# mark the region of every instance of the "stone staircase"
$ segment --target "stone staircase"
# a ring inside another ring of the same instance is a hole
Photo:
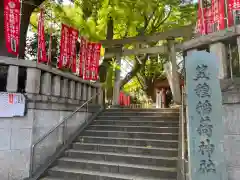
[[[47,170],[41,180],[177,180],[178,133],[179,117],[179,111],[176,109],[122,109],[118,109],[110,109],[106,110],[100,115],[82,132],[69,149],[56,161],[54,165]]]

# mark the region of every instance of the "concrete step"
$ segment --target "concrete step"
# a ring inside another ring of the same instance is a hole
[[[163,108],[159,109],[155,108],[112,108],[104,110],[107,112],[179,112],[179,108]]]
[[[157,148],[149,146],[125,146],[127,145],[103,144],[85,143],[75,142],[77,143],[73,143],[72,148],[76,150],[86,150],[104,152],[125,153],[136,154],[149,155],[156,156],[173,157],[177,157],[178,155],[178,153],[177,148]]]
[[[179,126],[179,122],[177,121],[168,121],[170,120],[164,121],[153,121],[149,120],[143,121],[137,121],[121,120],[95,120],[91,123],[94,125],[112,125],[125,126],[129,125],[130,126],[145,126],[162,127],[177,127]]]
[[[79,136],[78,138],[78,142],[85,143],[90,143],[103,144],[114,145],[112,144],[119,145],[126,145],[137,146],[154,147],[173,148],[177,148],[178,146],[178,140],[167,140],[153,139],[149,139],[143,138],[139,139],[135,138],[136,139],[131,138],[127,138],[111,137],[93,136]]]
[[[103,130],[116,131],[133,132],[144,132],[161,133],[178,133],[178,127],[163,127],[145,126],[128,126],[110,125],[97,125],[93,124],[88,127],[87,130]]]
[[[74,179],[77,180],[174,180],[172,179],[162,179],[158,178],[144,177],[145,178],[129,175],[120,174],[114,173],[105,173],[97,171],[92,171],[77,169],[70,168],[66,168],[54,167],[55,168],[51,168],[48,172],[48,175],[51,176],[55,177],[64,178],[64,180]]]
[[[119,108],[115,109],[109,109],[104,112],[93,121],[91,125],[87,127],[65,152],[46,172],[44,177],[40,180],[176,180],[177,176],[178,138],[179,114],[179,109],[134,109]]]
[[[176,133],[160,133],[142,132],[132,132],[120,131],[96,130],[86,130],[80,135],[87,136],[93,136],[110,137],[128,138],[133,138],[142,139],[140,138],[149,139],[153,139],[170,140],[178,140],[178,134]]]
[[[39,179],[41,180],[65,180],[61,178],[60,177],[58,178],[54,177],[56,178],[52,177],[48,177],[50,176]]]
[[[121,163],[117,163],[105,161],[97,161],[81,159],[65,158],[66,157],[59,159],[57,163],[57,166],[63,168],[71,168],[84,170],[97,171],[107,173],[116,173],[135,176],[149,177],[162,178],[175,178],[177,177],[177,173],[176,168],[169,168],[152,166],[148,166],[129,164]]]
[[[164,167],[168,167],[175,168],[177,164],[177,158],[175,157],[166,157],[154,156],[140,155],[132,154],[114,153],[106,152],[90,151],[78,150],[70,149],[65,152],[65,156],[72,158],[78,158],[98,161],[98,160],[102,161],[106,161],[118,163],[124,163],[140,165],[148,165]]]
[[[169,117],[165,116],[160,117],[158,116],[121,116],[105,115],[101,115],[96,118],[98,120],[126,120],[139,121],[143,121],[150,120],[152,121],[156,120],[154,121],[164,120],[164,121],[168,120],[172,121],[171,120],[177,121],[179,120],[179,116],[167,116]]]
[[[158,117],[166,117],[164,116],[169,117],[177,117],[175,116],[179,117],[179,112],[123,112],[105,111],[101,113],[101,116],[121,116],[119,117],[124,116],[141,116]]]

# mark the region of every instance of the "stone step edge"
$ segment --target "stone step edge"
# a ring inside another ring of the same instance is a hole
[[[130,146],[124,145],[108,144],[92,143],[88,143],[74,142],[73,145],[75,144],[78,145],[87,145],[98,146],[113,147],[117,147],[122,148],[120,147],[127,148],[143,149],[153,150],[166,151],[178,151],[178,149],[176,148],[166,148],[158,147],[160,148],[147,146],[146,147],[142,146]]]
[[[178,133],[161,133],[147,132],[138,132],[124,131],[118,131],[104,130],[89,130],[87,129],[82,133],[87,132],[101,132],[116,133],[123,133],[127,134],[125,133],[130,134],[145,134],[160,135],[171,135],[169,136],[174,135],[178,135]]]
[[[40,180],[65,180],[61,178],[62,179],[58,178],[56,178],[47,176],[47,177],[40,178]]]
[[[171,122],[169,123],[179,124],[179,120],[178,119],[173,121],[167,120],[166,121],[162,120],[157,121],[157,120],[152,121],[148,121],[142,120],[143,121],[128,120],[100,120],[96,119],[92,122],[119,122],[130,123],[134,122],[132,123],[167,123]]]
[[[51,171],[60,172],[71,173],[80,174],[84,174],[98,176],[102,177],[115,178],[121,178],[123,180],[154,180],[174,180],[172,179],[162,179],[149,177],[140,177],[129,175],[125,175],[117,173],[105,173],[97,171],[82,170],[78,169],[70,168],[72,169],[66,168],[60,168],[56,166],[50,169]]]
[[[179,110],[179,108],[159,108],[161,109],[155,108],[134,108],[120,107],[113,107],[105,109],[108,110],[116,110],[114,109],[121,110],[160,110],[158,111],[165,110]]]
[[[101,115],[103,114],[100,115],[96,118],[101,117],[112,117],[127,118],[159,118],[157,117],[162,118],[179,118],[179,116],[174,116],[176,115],[170,116],[142,116],[144,115],[139,116],[139,115],[132,116],[124,115],[126,116],[116,115],[115,116],[113,115],[109,116],[111,115]]]
[[[143,112],[141,111],[137,112],[131,111],[133,112],[129,111],[119,111],[121,112],[117,111],[104,111],[100,114],[103,114],[108,113],[106,114],[114,113],[112,114],[116,113],[120,113],[125,114],[126,113],[130,113],[135,114],[133,113],[144,114],[151,114],[149,113],[156,114],[178,114],[181,112],[177,111],[171,111],[161,112],[151,111],[153,112],[149,111],[145,111]]]
[[[166,127],[161,127],[147,126],[129,126],[115,125],[96,125],[92,124],[92,125],[87,126],[90,127],[112,127],[127,128],[149,128],[164,129],[177,129],[180,127],[168,127],[164,126]]]
[[[173,143],[178,143],[178,140],[168,140],[152,139],[148,139],[140,138],[142,139],[136,138],[124,138],[112,137],[96,136],[87,136],[81,135],[77,138],[79,139],[80,138],[84,138],[84,137],[88,138],[103,139],[108,139],[123,140],[127,140],[142,141],[162,142]]]
[[[121,153],[105,152],[93,151],[77,150],[73,149],[69,149],[64,152],[69,153],[70,152],[76,153],[91,154],[95,155],[93,154],[102,155],[109,155],[118,156],[127,157],[144,158],[157,159],[161,160],[165,160],[174,161],[178,159],[177,157],[171,157],[155,156],[144,155],[132,154]]]
[[[58,160],[58,161],[62,161],[75,162],[86,163],[95,164],[104,165],[117,166],[133,168],[136,168],[150,170],[162,171],[169,172],[177,172],[177,168],[169,168],[165,167],[153,166],[147,165],[149,166],[144,165],[140,165],[124,163],[116,163],[108,161],[91,160],[89,160],[78,158],[73,158],[63,157],[59,159]]]

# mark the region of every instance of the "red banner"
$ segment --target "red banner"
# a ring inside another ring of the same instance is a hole
[[[44,19],[43,15],[44,13],[42,9],[40,12],[40,14],[38,24],[38,54],[37,52],[38,58],[38,63],[45,62],[47,62],[46,47],[45,41],[44,24]]]
[[[93,48],[93,44],[90,42],[88,42],[87,45],[87,51],[85,64],[84,69],[84,79],[87,80],[91,80],[91,68],[92,56],[93,58],[92,54]]]
[[[82,77],[83,77],[84,74],[84,70],[86,59],[87,43],[86,38],[85,40],[82,36],[81,38],[80,47],[79,62],[79,76]]]
[[[19,54],[19,50],[20,32],[20,9],[21,5],[20,4],[20,0],[4,0],[4,25],[5,33],[6,45],[8,52],[14,54],[14,55],[18,55]]]
[[[200,6],[198,7],[198,11],[197,26],[197,32],[201,34],[205,34],[205,33],[203,25],[202,11]]]
[[[70,28],[70,41],[69,39],[70,44],[69,48],[70,58],[70,64],[69,64],[71,67],[73,73],[76,73],[76,42],[78,38],[78,34],[79,34],[77,30],[73,28]]]
[[[224,6],[225,8],[225,4],[224,0],[211,0],[211,6],[207,7],[204,7],[202,10],[201,7],[200,0],[199,0],[198,17],[197,25],[198,27],[198,32],[201,34],[207,34],[212,33],[212,32],[221,30],[225,28],[225,19],[224,21],[225,14],[224,16],[225,12]]]
[[[124,104],[123,102],[124,106],[128,106],[128,96],[124,94]]]
[[[225,11],[224,6],[225,8],[225,4],[224,0],[212,0],[212,9],[213,23],[215,27],[214,28],[215,31],[217,31],[221,30],[225,28],[225,22],[224,17],[225,12],[223,11]]]
[[[240,0],[227,0],[228,4],[228,27],[232,26],[234,25],[234,21],[233,12],[235,10],[240,10]]]
[[[230,0],[233,1],[233,9],[239,9],[240,7],[240,0]]]
[[[100,57],[101,44],[99,43],[93,43],[93,50],[92,55],[93,55],[92,59],[91,68],[92,73],[90,74],[92,75],[91,79],[96,81],[98,78],[98,69]]]
[[[70,28],[67,26],[63,24],[62,25],[61,33],[60,50],[60,55],[59,57],[57,66],[58,68],[62,68],[69,67],[70,61],[69,56],[70,58],[70,51],[69,53],[70,47],[69,49],[70,45]]]
[[[203,9],[204,17],[204,30],[205,34],[208,34],[213,32],[213,20],[212,7],[207,7],[209,8],[205,8]]]
[[[120,91],[119,98],[119,105],[124,106],[130,106],[130,96],[129,96],[125,94],[123,93],[125,92]]]
[[[120,91],[119,98],[119,105],[123,106],[124,104],[124,93]]]
[[[129,95],[127,98],[128,100],[127,101],[127,105],[130,106],[131,99]]]
[[[200,0],[199,0],[198,17],[198,22],[197,20],[198,26],[198,32],[201,34],[207,34],[212,32],[213,18],[212,13],[212,9],[211,7],[207,7],[202,9],[200,4]]]
[[[219,30],[221,30],[225,29],[226,25],[225,24],[225,0],[219,0]]]
[[[228,0],[228,27],[229,27],[233,26],[234,22],[233,17],[233,12],[234,6],[233,8],[234,4],[234,0]]]

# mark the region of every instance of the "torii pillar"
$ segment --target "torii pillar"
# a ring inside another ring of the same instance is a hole
[[[116,60],[117,68],[115,70],[115,78],[113,90],[113,105],[117,106],[118,104],[119,106],[119,100],[120,88],[121,78],[120,80],[121,70],[121,54],[122,50],[121,47],[117,47],[119,48],[115,48],[117,49],[116,56]]]
[[[178,73],[177,72],[176,54],[175,48],[175,44],[174,38],[168,38],[167,40],[168,46],[168,50],[169,56],[171,67],[171,73],[169,74],[170,76],[168,78],[169,83],[172,93],[174,102],[177,104],[180,104],[181,102],[180,86]]]

